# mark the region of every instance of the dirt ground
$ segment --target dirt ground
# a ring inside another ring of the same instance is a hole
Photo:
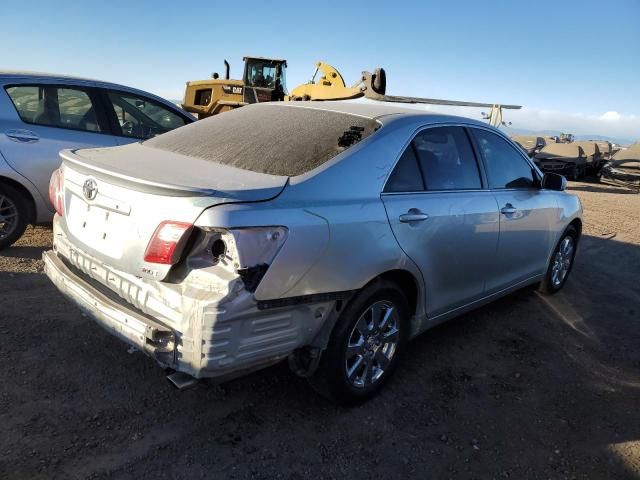
[[[640,196],[621,188],[578,182],[570,187],[584,202],[586,225],[575,268],[564,291],[547,299],[528,288],[428,332],[410,344],[395,377],[379,397],[358,408],[344,409],[325,402],[282,364],[223,385],[201,384],[182,393],[170,388],[160,367],[140,353],[129,353],[126,346],[86,318],[56,291],[42,272],[41,252],[51,246],[49,228],[30,229],[20,243],[0,254],[0,479],[282,478],[362,478],[613,479],[640,478]]]

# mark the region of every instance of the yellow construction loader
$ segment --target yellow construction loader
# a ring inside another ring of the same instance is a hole
[[[244,72],[242,80],[230,80],[230,64],[225,60],[225,79],[220,79],[218,73],[214,73],[211,79],[187,82],[182,108],[194,114],[200,119],[228,111],[248,104],[269,101],[316,101],[345,100],[365,97],[369,99],[387,102],[412,103],[487,108],[491,108],[490,113],[482,115],[490,124],[498,127],[505,124],[502,120],[502,109],[520,109],[520,106],[456,101],[425,98],[386,95],[386,74],[383,68],[375,69],[373,73],[365,71],[357,82],[351,86],[347,86],[341,74],[333,66],[320,61],[316,63],[314,73],[310,81],[296,87],[288,94],[286,90],[286,60],[257,57],[244,57]]]
[[[230,79],[230,64],[225,59],[225,79],[220,79],[218,73],[213,73],[212,78],[205,80],[189,81],[186,85],[183,108],[194,114],[200,119],[221,113],[252,103],[271,101],[280,101],[285,99],[285,82],[286,60],[255,57],[244,57],[244,72],[242,80],[236,80]]]

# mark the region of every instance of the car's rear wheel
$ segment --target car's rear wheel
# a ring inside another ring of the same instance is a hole
[[[574,227],[570,226],[565,232],[552,254],[544,280],[540,284],[539,289],[542,293],[549,294],[555,293],[563,287],[567,280],[572,269],[575,257],[578,237],[578,233]]]
[[[22,193],[11,186],[4,184],[0,184],[0,250],[10,246],[22,236],[28,224],[29,203]]]
[[[334,328],[327,348],[323,353],[318,369],[309,380],[310,384],[325,397],[342,404],[357,404],[367,400],[377,393],[393,373],[406,340],[409,321],[409,307],[406,297],[398,286],[390,282],[380,281],[366,288],[355,297],[342,313]]]

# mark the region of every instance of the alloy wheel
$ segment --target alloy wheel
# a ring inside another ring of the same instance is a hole
[[[571,264],[573,260],[574,246],[574,239],[570,236],[566,236],[562,241],[554,258],[551,274],[551,280],[554,287],[557,288],[563,283],[571,267]]]
[[[345,373],[350,384],[356,388],[367,388],[380,380],[388,367],[397,350],[400,338],[400,321],[397,308],[394,304],[388,301],[377,301],[365,310],[354,326],[348,338],[345,359]]]
[[[18,222],[18,210],[16,205],[10,198],[0,194],[0,240],[6,238],[14,232]]]

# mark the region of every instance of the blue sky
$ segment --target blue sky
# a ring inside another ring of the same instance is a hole
[[[554,128],[635,138],[640,137],[640,0],[578,1],[479,1],[309,2],[255,2],[83,1],[22,1],[5,5],[0,20],[0,36],[5,46],[0,52],[0,68],[37,70],[82,75],[135,86],[170,98],[181,98],[185,80],[207,78],[213,70],[223,72],[223,58],[231,61],[233,77],[240,78],[242,55],[269,56],[288,59],[288,88],[310,79],[315,60],[323,60],[339,68],[348,84],[356,80],[362,70],[383,66],[387,71],[388,93],[453,99],[522,104],[526,108],[513,116],[514,124],[524,128]]]

